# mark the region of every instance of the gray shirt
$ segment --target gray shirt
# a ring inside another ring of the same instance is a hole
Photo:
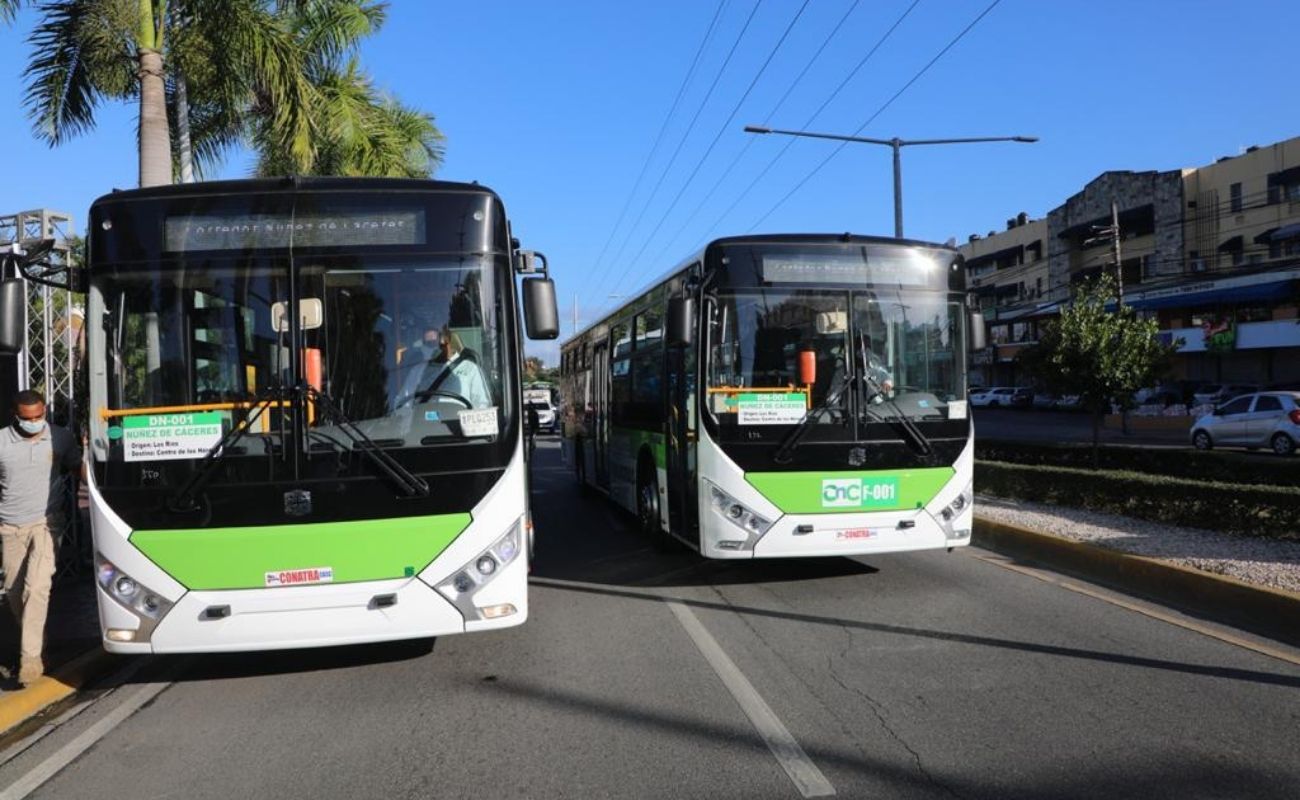
[[[39,436],[24,438],[12,424],[0,430],[0,524],[25,525],[43,520],[48,513],[63,511],[66,474],[77,469],[81,460],[81,452],[73,434],[63,428],[48,424]]]

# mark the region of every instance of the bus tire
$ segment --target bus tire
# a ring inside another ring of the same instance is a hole
[[[662,527],[660,512],[660,501],[657,471],[651,458],[643,456],[638,470],[637,489],[637,512],[638,526],[642,533],[649,538],[660,552],[670,552],[675,549],[673,537]]]

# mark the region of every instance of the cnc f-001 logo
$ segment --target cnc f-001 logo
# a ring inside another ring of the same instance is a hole
[[[867,509],[874,508],[892,508],[898,504],[899,494],[899,480],[897,476],[823,479],[821,485],[821,504],[823,508]]]

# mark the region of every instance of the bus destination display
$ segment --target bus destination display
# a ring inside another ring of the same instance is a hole
[[[165,218],[165,249],[170,252],[259,249],[263,248],[395,245],[421,245],[425,243],[425,217],[423,208],[365,212],[274,214],[234,214],[178,216]]]

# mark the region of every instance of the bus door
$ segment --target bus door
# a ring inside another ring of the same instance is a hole
[[[667,421],[667,469],[669,521],[673,533],[698,546],[699,542],[698,511],[695,468],[696,417],[694,412],[695,347],[689,346],[682,348],[669,348],[666,357],[665,417]]]
[[[602,342],[594,346],[592,372],[595,413],[595,429],[593,433],[594,476],[596,485],[606,489],[609,485],[607,451],[609,432],[609,417],[611,393],[608,352],[608,343]]]

